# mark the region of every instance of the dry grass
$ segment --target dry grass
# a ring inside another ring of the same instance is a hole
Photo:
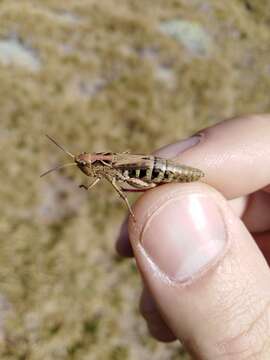
[[[114,242],[125,208],[115,193],[105,184],[100,185],[91,193],[85,194],[76,187],[84,177],[72,168],[43,179],[39,178],[40,171],[66,159],[44,136],[45,132],[53,135],[72,152],[109,150],[147,153],[160,146],[187,136],[203,127],[239,113],[268,111],[270,107],[269,95],[270,83],[269,55],[270,45],[269,19],[270,9],[268,0],[219,2],[215,1],[107,0],[62,0],[30,1],[2,0],[0,4],[0,39],[14,38],[38,61],[39,69],[34,71],[19,64],[0,65],[0,166],[1,170],[0,187],[0,292],[1,360],[98,359],[187,359],[186,355],[180,354],[178,346],[159,344],[150,338],[137,310],[140,282],[134,263],[120,260],[114,252]],[[184,19],[192,24],[197,24],[208,34],[211,44],[204,54],[200,54],[160,31],[160,24],[171,20]]]

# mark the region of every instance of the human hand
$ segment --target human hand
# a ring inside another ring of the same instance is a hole
[[[202,131],[200,135],[179,143],[173,144],[159,150],[156,154],[169,158],[177,158],[180,163],[198,168],[204,171],[206,175],[202,182],[182,184],[177,183],[164,185],[148,191],[139,199],[133,208],[137,222],[130,220],[127,232],[127,221],[123,226],[117,244],[118,252],[123,256],[130,256],[134,255],[145,285],[141,300],[141,313],[145,318],[152,335],[162,341],[181,340],[189,352],[197,359],[238,359],[270,359],[270,270],[268,264],[270,260],[270,116],[255,115],[225,121]]]

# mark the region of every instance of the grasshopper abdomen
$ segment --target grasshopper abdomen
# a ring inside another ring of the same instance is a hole
[[[116,162],[115,167],[126,179],[138,179],[147,183],[156,185],[164,183],[177,182],[187,182],[196,181],[200,179],[204,175],[202,171],[198,169],[183,165],[181,165],[174,161],[161,158],[154,156],[142,156],[138,155],[137,163],[134,158],[137,155],[132,155],[133,161],[129,163]]]

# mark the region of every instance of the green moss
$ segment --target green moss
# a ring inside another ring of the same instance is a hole
[[[99,317],[95,316],[97,317],[95,317],[91,319],[86,319],[83,325],[83,329],[86,334],[90,334],[93,335],[97,333],[98,332],[99,322]]]
[[[112,350],[110,357],[113,360],[121,360],[128,359],[128,349],[126,347],[120,346],[115,346]]]

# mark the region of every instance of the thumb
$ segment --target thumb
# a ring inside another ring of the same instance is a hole
[[[168,327],[196,358],[209,360],[222,358],[239,360],[249,358],[270,359],[270,309],[270,271],[263,257],[250,234],[240,219],[235,215],[222,195],[207,185],[198,183],[190,184],[176,184],[164,185],[148,192],[138,201],[134,209],[136,220],[129,223],[130,238],[137,263],[147,287],[150,291],[163,318]]]

